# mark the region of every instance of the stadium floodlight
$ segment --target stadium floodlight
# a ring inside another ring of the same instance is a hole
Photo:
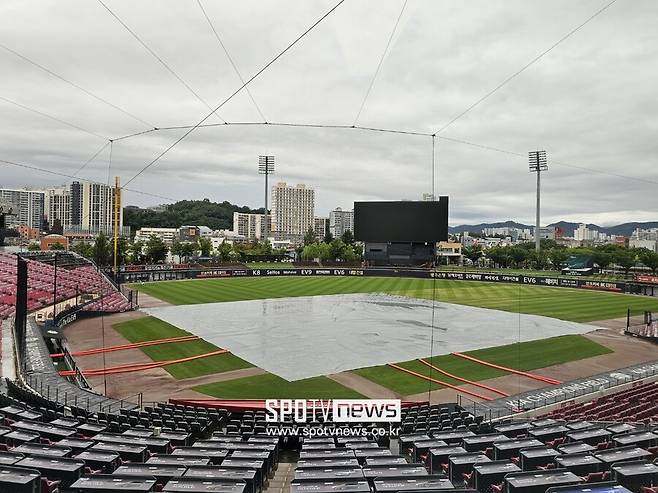
[[[265,241],[268,241],[270,230],[268,223],[268,176],[274,173],[275,167],[274,165],[276,157],[268,155],[259,156],[258,172],[265,176],[265,193],[264,216],[264,228]]]
[[[540,248],[540,236],[541,238],[540,229],[540,181],[541,171],[548,171],[547,155],[545,150],[529,151],[529,171],[537,173],[536,210],[535,243],[535,249],[539,254]]]

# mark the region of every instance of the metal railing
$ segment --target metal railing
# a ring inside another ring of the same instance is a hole
[[[544,389],[537,389],[530,402],[523,397],[529,394],[521,394],[507,398],[506,402],[512,404],[516,401],[518,405],[514,406],[509,404],[504,407],[492,407],[484,403],[475,401],[461,395],[458,396],[458,404],[466,410],[471,411],[476,415],[483,415],[487,421],[493,421],[513,416],[520,413],[527,412],[576,399],[583,396],[589,396],[593,398],[607,394],[606,390],[613,389],[622,385],[631,383],[658,375],[658,361],[653,365],[649,363],[643,366],[620,369],[619,376],[615,376],[615,371],[605,374],[605,381],[600,381],[598,387],[590,386],[571,390],[567,388],[579,386],[579,382],[568,384],[555,388],[549,386]],[[543,393],[554,392],[554,396],[536,399],[536,394]],[[602,375],[593,375],[590,380],[602,379]]]

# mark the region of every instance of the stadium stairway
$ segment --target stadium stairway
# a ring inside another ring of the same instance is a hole
[[[293,480],[296,467],[296,463],[281,461],[273,477],[269,481],[268,487],[264,490],[264,493],[289,493],[292,480]]]

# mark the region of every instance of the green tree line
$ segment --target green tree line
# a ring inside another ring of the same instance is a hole
[[[517,245],[497,246],[484,250],[478,245],[464,248],[463,255],[475,263],[480,263],[485,259],[489,259],[495,266],[507,268],[560,269],[570,256],[590,256],[601,269],[607,269],[615,266],[621,268],[627,275],[633,267],[642,265],[648,268],[655,274],[658,270],[658,253],[652,251],[645,248],[628,248],[610,244],[592,247],[568,248],[551,240],[542,240],[540,253],[535,252],[534,243],[522,243]]]

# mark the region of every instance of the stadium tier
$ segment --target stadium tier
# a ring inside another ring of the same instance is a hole
[[[108,313],[125,311],[131,308],[130,303],[92,263],[72,253],[57,253],[58,263],[56,275],[52,255],[36,255],[28,258],[28,311],[32,312],[52,305],[54,295],[58,303],[65,303],[57,311],[63,311],[67,306],[72,307],[76,304],[84,304],[81,309],[96,311],[101,310]],[[15,302],[17,267],[16,256],[0,253],[0,320],[13,315]],[[57,289],[54,291],[55,279]]]
[[[619,421],[646,423],[658,422],[658,381],[642,384],[625,391],[605,396],[586,403],[573,404],[554,411],[549,415],[561,419],[574,420]]]
[[[0,464],[0,491],[84,492],[93,491],[216,491],[242,493],[281,491],[280,483],[289,483],[291,492],[431,492],[436,490],[533,493],[568,484],[572,491],[605,491],[651,493],[658,479],[658,435],[643,425],[561,420],[542,418],[532,421],[486,422],[455,405],[416,404],[402,409],[402,433],[394,438],[367,433],[373,425],[331,423],[332,416],[318,413],[305,424],[294,423],[291,418],[281,423],[268,423],[265,410],[243,412],[163,403],[115,413],[93,412],[74,406],[60,406],[17,384],[6,381],[0,399]]]

